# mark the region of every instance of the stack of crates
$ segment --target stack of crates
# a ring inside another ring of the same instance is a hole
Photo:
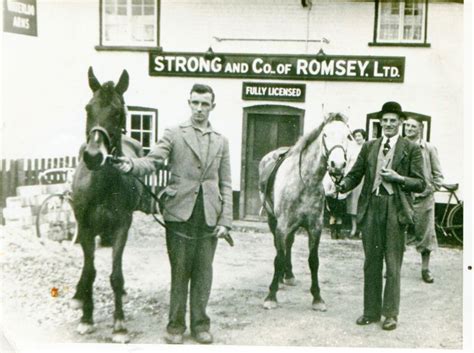
[[[16,192],[17,196],[14,196],[6,198],[6,208],[3,209],[3,214],[5,225],[10,226],[24,228],[24,229],[29,228],[35,225],[37,215],[40,207],[44,200],[51,194],[64,192],[68,186],[67,184],[54,184],[50,185],[37,185],[21,186],[17,187]]]

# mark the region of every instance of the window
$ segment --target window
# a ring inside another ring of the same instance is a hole
[[[128,135],[138,141],[142,144],[145,155],[148,154],[151,148],[157,140],[157,110],[152,108],[128,106],[127,122],[126,124],[127,135]]]
[[[158,47],[158,28],[159,0],[101,0],[101,46],[138,47]]]
[[[422,45],[426,45],[426,25],[428,0],[380,0],[376,2],[376,18],[374,38],[374,44]]]
[[[380,121],[378,117],[378,113],[376,112],[374,113],[370,113],[367,115],[366,126],[367,135],[369,140],[378,138],[382,136],[382,130],[380,125]],[[430,142],[431,126],[431,117],[429,116],[414,112],[409,112],[405,111],[405,113],[408,117],[412,116],[416,116],[422,120],[423,124],[422,138],[427,141]],[[405,127],[403,123],[400,131],[401,135],[405,137]]]

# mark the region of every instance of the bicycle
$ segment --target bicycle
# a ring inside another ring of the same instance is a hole
[[[436,219],[435,224],[436,229],[439,233],[447,237],[453,236],[462,246],[463,242],[463,202],[457,197],[456,191],[459,187],[459,184],[443,184],[441,190],[438,192],[445,192],[449,193],[449,197],[445,208],[442,216],[440,220]]]
[[[53,193],[45,198],[38,210],[36,220],[36,233],[38,238],[46,238],[52,240],[61,242],[65,240],[71,241],[71,246],[77,242],[78,228],[74,215],[72,204],[72,193],[71,189],[72,179],[75,169],[73,168],[53,168],[41,172],[38,177],[40,185],[44,185],[44,183],[52,179],[66,180],[65,185],[65,191]]]

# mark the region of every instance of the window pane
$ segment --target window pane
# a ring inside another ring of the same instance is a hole
[[[142,137],[142,143],[143,147],[150,147],[150,135],[152,134],[145,132],[143,132]]]
[[[141,122],[140,115],[134,114],[132,114],[131,119],[131,128],[135,130],[137,130],[141,129]]]
[[[127,14],[127,7],[125,6],[118,6],[117,9],[117,14],[119,15],[126,16]]]
[[[132,15],[135,16],[142,15],[142,9],[141,5],[139,6],[135,6],[135,4],[132,8]]]
[[[141,136],[140,132],[131,132],[131,137],[136,140],[140,142],[141,142],[141,139],[140,136],[141,138],[140,134]]]
[[[151,129],[151,115],[143,115],[143,123],[142,128],[143,130],[150,131]]]
[[[147,15],[154,15],[154,6],[145,6],[144,10],[144,14]]]

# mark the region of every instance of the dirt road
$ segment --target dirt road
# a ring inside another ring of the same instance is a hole
[[[272,274],[274,251],[270,233],[234,232],[235,247],[231,248],[224,242],[219,244],[215,261],[213,290],[208,308],[216,345],[252,345],[340,347],[447,348],[462,349],[462,249],[440,248],[433,257],[432,266],[436,281],[432,285],[421,282],[419,256],[411,246],[406,250],[402,272],[401,312],[398,329],[390,332],[382,331],[379,323],[363,327],[355,325],[355,319],[361,314],[363,281],[362,273],[363,255],[361,242],[357,240],[332,240],[324,232],[320,247],[320,287],[328,308],[327,312],[311,311],[310,276],[307,260],[308,253],[306,235],[297,235],[294,247],[294,271],[297,278],[297,286],[283,288],[278,292],[279,307],[271,311],[264,310],[262,305]],[[74,332],[81,314],[68,306],[80,273],[82,262],[82,253],[78,245],[71,247],[52,242],[40,244],[32,231],[9,229],[2,226],[0,256],[2,287],[1,295],[2,327],[7,338],[19,344],[25,341],[43,343],[75,342],[111,343],[113,303],[109,281],[111,248],[99,248],[96,253],[95,310],[96,331],[84,337]],[[132,343],[161,343],[167,320],[170,272],[162,229],[148,216],[137,213],[124,256],[124,273],[128,300],[124,308]],[[58,290],[56,298],[50,294],[52,287]],[[186,336],[185,344],[193,344],[192,339]]]

